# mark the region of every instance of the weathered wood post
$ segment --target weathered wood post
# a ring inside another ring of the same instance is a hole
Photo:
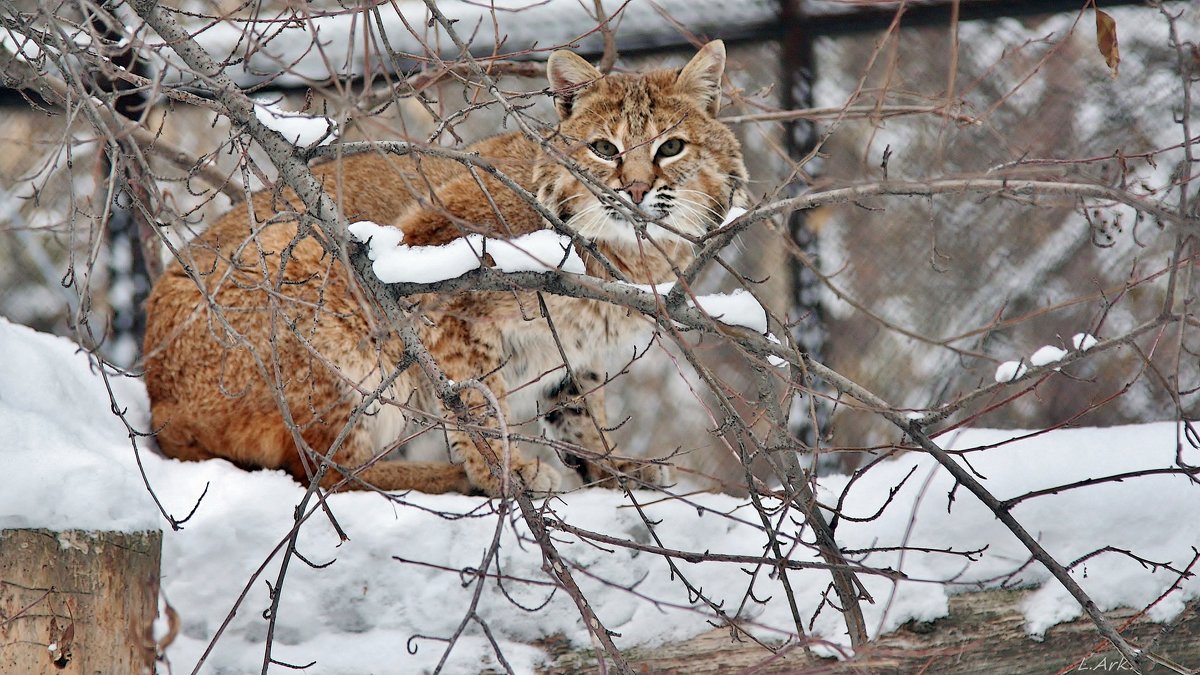
[[[152,627],[157,611],[162,534],[157,531],[132,532],[54,531],[43,529],[0,529],[0,675],[34,675],[42,673],[94,674],[99,673],[154,673],[155,649]]]

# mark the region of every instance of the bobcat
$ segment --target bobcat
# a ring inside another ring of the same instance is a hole
[[[298,441],[323,454],[344,434],[322,487],[331,488],[353,473],[345,488],[500,493],[502,483],[467,432],[447,424],[444,437],[458,463],[378,459],[410,430],[429,426],[446,413],[420,369],[407,368],[385,388],[386,406],[377,402],[346,430],[351,415],[406,357],[399,339],[360,302],[351,273],[298,226],[296,196],[288,190],[257,192],[247,204],[221,217],[188,245],[157,282],[147,302],[145,375],[159,447],[167,456],[187,460],[224,458],[246,468],[281,468],[307,483],[315,465]],[[737,139],[717,118],[725,60],[722,42],[704,45],[683,69],[604,75],[571,51],[555,51],[546,62],[560,124],[544,141],[614,193],[586,185],[538,142],[520,133],[501,134],[470,146],[586,239],[632,283],[661,283],[675,278],[672,269],[690,261],[693,239],[718,225],[731,207],[745,202],[746,173]],[[546,314],[532,292],[478,292],[449,296],[416,296],[419,336],[451,380],[479,379],[493,391],[506,415],[505,394],[529,383],[538,388],[544,434],[582,447],[587,461],[563,459],[587,481],[611,481],[614,472],[652,483],[664,480],[659,466],[610,459],[605,445],[604,362],[614,349],[624,350],[645,319],[606,303],[544,295]],[[490,176],[449,159],[364,153],[317,165],[313,169],[350,221],[368,220],[400,227],[406,245],[441,245],[474,230],[508,238],[548,227],[528,202]],[[557,470],[512,448],[509,467],[530,491],[552,492],[561,486]],[[606,265],[580,250],[589,275],[613,278]],[[482,395],[467,387],[463,399],[476,406],[486,403]]]

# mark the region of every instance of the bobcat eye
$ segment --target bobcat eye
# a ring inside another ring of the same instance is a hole
[[[657,156],[663,158],[676,156],[681,153],[684,147],[684,141],[677,138],[673,138],[666,141],[660,145],[657,151]]]
[[[610,141],[601,139],[593,142],[588,146],[594,154],[605,159],[611,159],[617,156],[620,152],[616,145]]]

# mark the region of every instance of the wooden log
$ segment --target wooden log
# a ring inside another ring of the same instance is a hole
[[[158,603],[161,545],[160,531],[129,532],[53,531],[42,529],[0,529],[0,675],[127,673],[154,673],[156,652],[152,629]]]
[[[806,672],[835,673],[967,673],[986,675],[1121,673],[1135,672],[1098,634],[1093,624],[1085,618],[1053,626],[1040,641],[1031,638],[1025,633],[1021,604],[1030,591],[999,590],[951,595],[949,616],[930,623],[911,623],[874,640],[849,661],[806,658],[801,649],[788,646],[774,653],[750,641],[733,642],[728,629],[710,631],[691,639],[654,648],[634,648],[624,653],[635,672],[651,675],[713,675],[744,672],[759,675],[779,675]],[[1143,647],[1192,673],[1200,666],[1200,613],[1192,603],[1173,623],[1161,625],[1140,617],[1121,631],[1136,646]],[[542,645],[554,657],[542,672],[560,674],[595,671],[595,653],[591,650],[572,650],[554,640]],[[1105,614],[1120,628],[1136,614],[1131,610],[1116,610]],[[1167,664],[1144,661],[1140,667],[1146,673],[1174,672]]]

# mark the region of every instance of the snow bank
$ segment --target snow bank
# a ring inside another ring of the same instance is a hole
[[[424,672],[436,665],[476,591],[458,571],[478,566],[499,520],[492,503],[477,497],[409,495],[394,503],[371,494],[341,494],[327,501],[350,540],[341,544],[325,514],[312,514],[301,530],[299,551],[320,570],[293,559],[284,585],[273,657],[291,663],[317,662],[310,673]],[[71,343],[0,321],[0,417],[7,434],[0,455],[10,478],[0,493],[0,525],[137,529],[154,526],[156,513],[137,474],[126,429],[111,413],[104,385]],[[243,472],[222,461],[179,463],[146,452],[143,458],[151,484],[170,512],[182,517],[209,487],[193,518],[179,532],[164,532],[163,590],[181,617],[181,634],[167,652],[176,673],[190,671],[246,586],[249,594],[208,658],[204,672],[237,673],[261,670],[269,596],[280,563],[271,553],[289,532],[302,489],[282,472]],[[1027,627],[1034,635],[1080,610],[1037,565],[1022,569],[1029,555],[994,517],[961,489],[951,502],[952,479],[924,454],[911,453],[878,465],[853,484],[844,503],[848,515],[869,516],[888,500],[889,490],[913,473],[876,521],[839,523],[838,538],[848,549],[903,545],[960,551],[987,547],[974,562],[947,553],[867,553],[863,563],[903,571],[913,580],[896,584],[880,576],[861,577],[877,603],[863,606],[871,633],[890,630],[910,619],[930,620],[946,614],[948,594],[988,584],[1011,572],[1018,584],[1040,587],[1025,606]],[[1159,474],[1022,501],[1012,512],[1063,563],[1108,544],[1183,568],[1200,538],[1200,490],[1182,477]],[[987,447],[968,456],[998,498],[1115,472],[1174,465],[1177,428],[1163,423],[1120,428],[1063,430],[1005,443],[1016,431],[971,430],[941,441],[955,448]],[[578,567],[575,576],[600,617],[624,647],[682,639],[710,629],[711,614],[684,589],[659,556],[618,548],[609,550],[559,535],[561,553]],[[546,584],[541,557],[518,518],[504,522],[498,559],[505,581],[488,580],[478,610],[516,672],[531,673],[544,655],[529,643],[559,633],[580,649],[590,644],[572,601]],[[721,495],[697,495],[645,507],[666,548],[761,556],[765,540],[757,516],[743,500]],[[752,580],[746,564],[676,562],[689,581],[731,612],[741,605],[749,583],[765,604],[746,602],[740,618],[766,638],[784,639],[794,627],[778,581],[763,567]],[[1169,571],[1154,572],[1117,553],[1104,553],[1075,569],[1075,577],[1102,607],[1145,606],[1177,580]],[[584,490],[549,501],[550,515],[571,525],[649,544],[650,533],[626,497],[613,491]],[[474,673],[497,665],[479,628],[472,625],[453,651],[446,673]],[[805,618],[816,611],[829,576],[815,569],[788,572]],[[114,393],[135,427],[147,427],[146,397],[138,382],[113,378]],[[1149,612],[1155,620],[1171,619],[1200,588],[1191,580]],[[845,643],[840,619],[827,605],[814,621],[813,634]],[[829,477],[820,484],[821,502],[832,505],[848,484],[846,477]],[[1200,454],[1185,445],[1184,461],[1200,462]],[[801,545],[793,559],[818,560]],[[799,526],[788,524],[782,536],[795,537]]]
[[[6,478],[0,492],[0,528],[99,529],[130,531],[157,529],[162,522],[138,474],[127,428],[112,412],[107,387],[76,344],[68,340],[38,333],[0,317],[0,420],[4,441],[0,454]],[[148,428],[147,399],[141,382],[110,373],[109,379],[116,401],[129,409],[130,422],[142,429]]]

